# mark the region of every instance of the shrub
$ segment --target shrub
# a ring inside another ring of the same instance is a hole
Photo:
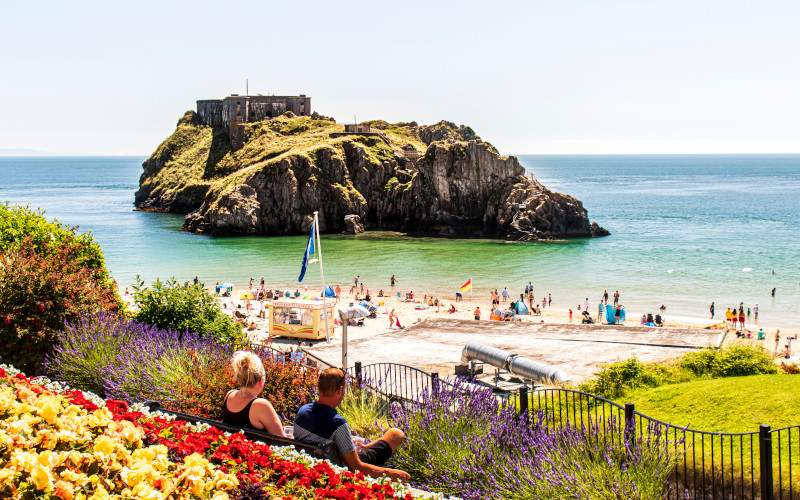
[[[781,362],[780,367],[782,372],[786,374],[800,374],[800,367],[796,364],[792,363],[788,364],[783,362]]]
[[[29,372],[36,372],[39,364],[50,351],[55,341],[57,331],[65,321],[73,321],[83,313],[101,310],[118,310],[121,304],[111,282],[101,280],[106,270],[88,267],[85,242],[64,240],[48,242],[45,238],[37,243],[32,236],[23,238],[20,242],[0,253],[0,346],[5,360]]]
[[[114,314],[100,313],[81,317],[73,323],[68,323],[58,335],[58,342],[46,364],[48,372],[56,378],[81,389],[96,392],[104,397],[131,401],[158,400],[167,406],[180,395],[174,390],[195,370],[203,372],[215,366],[214,357],[226,356],[230,349],[224,354],[218,354],[220,350],[210,337],[197,334],[167,330],[121,318]]]
[[[374,439],[378,438],[391,426],[387,414],[389,404],[377,394],[366,388],[359,388],[357,384],[351,384],[342,402],[337,408],[337,412],[346,419],[350,428],[360,436]]]
[[[221,405],[228,390],[235,388],[230,361],[231,354],[242,345],[231,342],[220,342],[207,335],[161,329],[111,314],[99,313],[81,317],[73,323],[66,324],[58,334],[57,345],[47,360],[46,368],[53,377],[84,390],[90,390],[105,397],[130,401],[156,400],[162,403],[166,408],[215,419],[221,419]],[[318,369],[290,361],[267,350],[253,347],[264,363],[267,378],[262,396],[270,400],[278,413],[284,420],[292,420],[300,406],[315,400]]]
[[[688,353],[681,357],[679,362],[682,367],[690,371],[696,376],[710,375],[712,372],[712,365],[717,356],[718,351],[714,347]]]
[[[583,382],[580,386],[581,390],[607,398],[614,399],[622,396],[629,390],[642,387],[656,387],[668,383],[682,382],[691,379],[691,375],[681,369],[673,363],[643,363],[635,357],[626,360],[604,365],[594,376]]]
[[[66,226],[55,220],[49,223],[45,218],[43,210],[39,209],[34,210],[27,206],[15,206],[6,202],[0,204],[0,253],[19,248],[25,239],[29,239],[34,250],[39,254],[56,253],[64,246],[72,246],[71,256],[79,267],[85,266],[91,270],[93,278],[100,282],[110,281],[106,268],[103,255],[99,245],[88,232],[77,234],[77,227]]]
[[[230,365],[230,356],[234,350],[229,349],[222,355],[211,358],[207,361],[190,364],[187,377],[178,383],[176,392],[180,395],[165,406],[171,409],[215,419],[222,419],[221,408],[227,391],[236,388],[233,371]],[[293,421],[297,411],[303,405],[311,402],[316,399],[316,388],[318,373],[316,368],[291,361],[287,361],[283,356],[277,355],[268,350],[253,346],[252,349],[261,359],[265,369],[266,377],[264,388],[260,396],[269,400],[283,421]]]
[[[200,285],[181,286],[173,278],[165,282],[156,279],[151,288],[146,287],[137,275],[137,281],[133,288],[133,297],[138,310],[134,315],[137,321],[152,325],[157,325],[161,328],[210,334],[216,339],[225,341],[229,340],[238,341],[244,338],[241,325],[223,313],[221,308],[215,297]]]
[[[766,350],[762,347],[750,344],[735,344],[720,351],[715,358],[711,366],[711,372],[714,377],[747,376],[745,375],[771,374],[778,373],[778,368],[774,362],[773,356]]]

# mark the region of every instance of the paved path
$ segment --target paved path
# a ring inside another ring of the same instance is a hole
[[[453,373],[455,365],[460,363],[461,350],[468,341],[476,341],[564,369],[575,382],[594,373],[598,364],[636,356],[643,361],[665,360],[699,348],[720,346],[724,334],[718,331],[681,328],[651,328],[608,325],[549,324],[440,319],[427,319],[411,327],[349,342],[349,358],[351,362],[360,361],[365,365],[373,363],[401,363],[429,372],[437,372],[444,376]],[[341,346],[320,344],[308,351],[335,366],[341,363]]]

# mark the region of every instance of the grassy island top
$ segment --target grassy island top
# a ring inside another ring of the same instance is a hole
[[[430,126],[419,126],[414,122],[393,124],[380,120],[363,122],[381,135],[347,135],[334,137],[330,134],[344,133],[344,126],[324,117],[294,116],[289,113],[267,121],[241,124],[242,146],[234,151],[227,129],[215,128],[205,125],[194,111],[188,111],[179,121],[175,132],[161,144],[145,163],[140,185],[147,191],[159,191],[162,197],[176,199],[195,196],[197,192],[208,193],[215,198],[232,186],[239,185],[255,171],[277,164],[290,157],[303,156],[311,160],[323,154],[343,158],[345,145],[359,149],[369,164],[379,166],[386,161],[396,160],[403,155],[403,148],[425,154],[429,143],[435,140],[454,141],[480,139],[470,128],[443,121]],[[419,136],[426,133],[428,144]]]

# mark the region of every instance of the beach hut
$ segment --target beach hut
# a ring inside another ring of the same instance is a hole
[[[335,303],[331,302],[326,304],[318,300],[287,299],[271,300],[268,305],[269,329],[270,335],[317,340],[326,338],[325,327],[325,318],[324,314],[328,314],[328,325],[330,337],[333,337],[334,331],[333,311]]]

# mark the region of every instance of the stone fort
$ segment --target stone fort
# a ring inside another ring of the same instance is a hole
[[[236,93],[222,99],[197,100],[197,113],[203,120],[205,124],[214,127],[228,127],[232,131],[237,127],[231,125],[272,119],[289,111],[298,116],[306,116],[311,114],[311,99],[305,95],[293,96],[274,96],[253,95],[241,96]]]

